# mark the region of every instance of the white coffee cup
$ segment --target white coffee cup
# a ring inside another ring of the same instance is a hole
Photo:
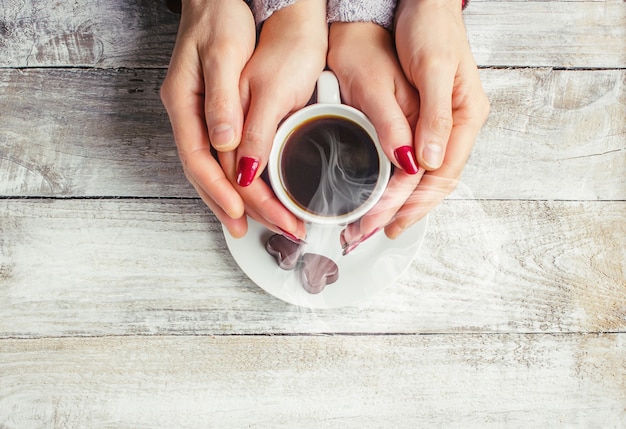
[[[268,163],[268,174],[273,191],[282,204],[297,217],[308,223],[332,225],[345,225],[357,220],[369,211],[381,197],[387,185],[391,172],[391,164],[382,150],[375,128],[366,116],[361,111],[341,103],[338,81],[332,72],[324,71],[317,81],[317,102],[295,112],[283,121],[276,133]]]

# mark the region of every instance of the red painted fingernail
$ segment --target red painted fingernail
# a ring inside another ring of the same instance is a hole
[[[342,249],[342,256],[346,256],[359,246],[357,242],[356,244],[348,245]]]
[[[239,162],[238,166],[237,177],[237,182],[240,186],[245,187],[250,185],[255,177],[257,170],[259,166],[259,160],[255,158],[249,157],[242,157]]]
[[[379,227],[377,228],[376,228],[372,231],[363,237],[360,241],[360,243],[361,243],[368,239],[382,229]]]
[[[278,228],[284,237],[293,242],[297,244],[306,244],[305,240],[300,239],[293,234],[279,227]]]
[[[343,229],[340,234],[340,242],[342,249],[345,249],[349,244],[345,237],[346,233],[346,229]]]
[[[342,255],[345,256],[352,252],[353,251],[360,245],[365,241],[381,230],[381,228],[377,228],[371,232],[353,243],[346,243],[343,247]]]
[[[402,146],[398,148],[394,151],[394,155],[396,159],[404,171],[408,174],[415,174],[418,172],[419,168],[417,161],[413,152],[412,147],[407,145],[408,146]]]
[[[358,228],[356,235],[353,230],[352,225],[350,225],[343,229],[340,235],[340,243],[343,249],[360,240],[362,236]]]

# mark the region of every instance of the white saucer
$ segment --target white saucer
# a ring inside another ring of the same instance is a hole
[[[403,232],[396,240],[389,240],[382,231],[375,234],[346,256],[342,256],[339,236],[343,227],[329,226],[309,225],[307,232],[307,243],[303,253],[317,253],[330,257],[339,267],[339,280],[329,285],[319,294],[310,294],[303,289],[297,270],[286,271],[279,268],[275,259],[265,249],[266,240],[274,233],[250,218],[247,235],[240,239],[234,239],[224,228],[224,233],[228,248],[241,269],[256,284],[270,294],[293,305],[312,308],[334,308],[353,304],[371,297],[382,289],[391,284],[406,270],[417,253],[423,240],[427,224],[427,217]]]

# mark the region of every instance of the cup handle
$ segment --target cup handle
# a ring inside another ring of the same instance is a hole
[[[332,71],[327,70],[322,72],[317,81],[317,103],[328,104],[340,104],[341,102],[339,86],[338,81],[335,75]]]

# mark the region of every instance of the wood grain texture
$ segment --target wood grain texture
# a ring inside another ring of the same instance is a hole
[[[0,67],[66,67],[73,66],[106,68],[167,67],[177,31],[178,17],[168,11],[161,0],[135,0],[124,2],[95,2],[84,0],[69,2],[56,2],[4,0],[0,15]],[[552,1],[484,1],[474,0],[465,13],[468,36],[479,66],[533,66],[623,68],[626,64],[626,50],[623,41],[626,36],[626,11],[621,0],[560,2]]]
[[[51,2],[37,1],[3,0],[0,10],[0,67],[94,67],[103,68],[132,67],[166,67],[173,48],[179,20],[178,16],[169,12],[161,0],[142,0],[97,2],[85,0]]]
[[[0,426],[7,429],[50,427],[128,427],[227,428],[256,427],[341,428],[438,427],[586,427],[620,428],[626,424],[626,342],[623,335],[502,335],[271,337],[260,336],[212,337],[137,337],[10,340],[0,341]]]
[[[0,111],[9,112],[0,116],[0,194],[7,196],[51,196],[60,197],[103,196],[159,197],[195,197],[195,192],[186,180],[179,163],[168,119],[157,94],[165,72],[157,70],[0,70]],[[541,69],[481,70],[481,77],[492,106],[492,113],[478,139],[455,198],[506,199],[619,200],[626,198],[626,175],[615,173],[626,170],[626,70],[569,71]]]
[[[491,103],[492,112],[479,137],[466,167],[461,188],[470,191],[459,194],[465,197],[507,199],[626,200],[626,102],[626,74],[625,70],[589,71],[559,71],[551,69],[521,70],[484,70],[481,74],[483,85]]]
[[[37,196],[190,196],[194,194],[191,186],[187,184],[177,155],[168,118],[158,96],[160,84],[164,76],[163,71],[102,70],[92,71],[70,69],[27,71],[12,70],[0,71],[0,108],[4,113],[0,118],[0,195]]]
[[[493,112],[480,135],[457,190],[432,213],[423,246],[407,273],[372,301],[339,310],[314,311],[290,306],[266,294],[242,273],[228,251],[218,222],[196,195],[181,170],[167,117],[157,94],[176,38],[178,19],[158,0],[44,2],[40,0],[0,0],[0,429],[104,427],[108,428],[373,427],[626,427],[626,8],[622,0],[523,1],[473,0],[465,16],[470,41]]]
[[[626,328],[626,223],[626,202],[586,202],[449,201],[434,212],[421,250],[407,273],[372,301],[347,309],[314,311],[291,306],[271,297],[245,277],[228,252],[218,223],[200,201],[144,200],[8,200],[0,201],[0,297],[3,307],[0,317],[0,338],[111,335],[209,335],[267,333],[310,333],[573,332],[624,332]]]
[[[622,0],[592,1],[518,1],[496,2],[486,1],[472,1],[465,14],[469,40],[477,63],[486,66],[520,66],[539,67],[544,66],[590,68],[623,68],[626,64],[626,46],[624,42],[626,35],[626,10]]]

